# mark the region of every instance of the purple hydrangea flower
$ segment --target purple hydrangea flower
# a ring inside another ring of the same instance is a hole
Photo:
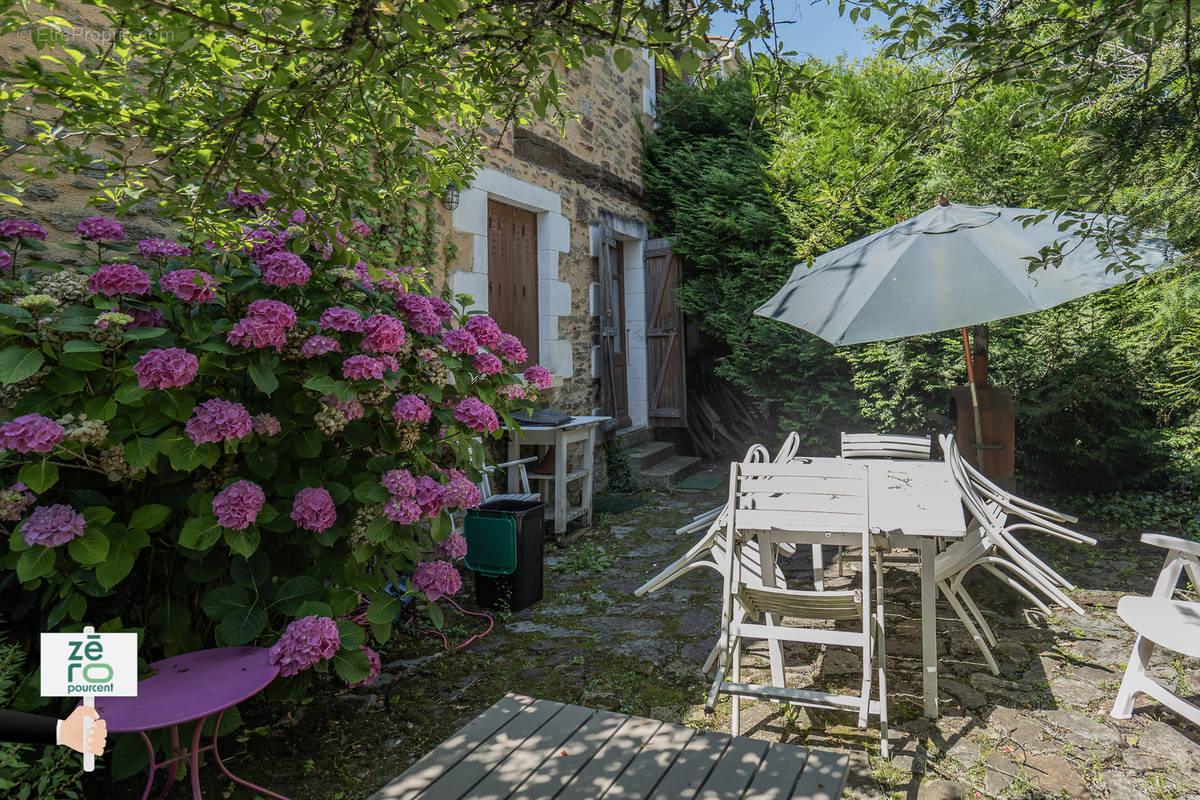
[[[497,393],[502,396],[510,400],[525,399],[527,395],[524,387],[518,384],[508,384],[497,388]]]
[[[36,498],[24,483],[18,481],[7,489],[0,492],[0,520],[10,522],[19,520],[27,507],[34,502]]]
[[[272,415],[264,413],[252,416],[252,428],[253,432],[259,435],[268,437],[278,434],[281,430],[281,424],[279,420]]]
[[[12,266],[14,259],[13,254],[6,250],[0,249],[0,270],[5,270]]]
[[[163,291],[170,292],[179,299],[190,304],[206,303],[212,300],[215,296],[214,288],[217,284],[216,279],[211,275],[200,270],[190,268],[171,271],[161,277],[159,283],[160,287]]]
[[[354,684],[347,683],[348,686],[352,687],[373,685],[381,669],[381,660],[379,654],[371,648],[365,645],[360,645],[360,650],[366,655],[369,665],[367,677],[364,680]]]
[[[305,285],[311,277],[311,270],[301,257],[287,250],[280,250],[262,257],[258,262],[262,270],[262,282],[283,288],[292,285]]]
[[[109,296],[120,295],[143,295],[149,293],[151,288],[151,282],[148,274],[134,265],[126,263],[119,263],[101,266],[98,271],[89,277],[88,286],[93,293],[102,293]]]
[[[248,316],[264,323],[283,329],[289,329],[295,325],[298,318],[295,309],[290,305],[284,302],[270,299],[260,299],[250,303],[248,307]]]
[[[356,355],[348,358],[343,362],[342,369],[343,377],[350,380],[383,379],[385,364],[379,359],[365,355]]]
[[[391,495],[401,498],[413,497],[416,489],[415,479],[408,470],[400,469],[393,469],[386,473],[381,480],[381,484]]]
[[[153,349],[144,354],[133,368],[140,386],[144,389],[164,389],[188,385],[195,377],[198,371],[198,358],[184,349],[172,347]]]
[[[421,422],[427,422],[431,416],[431,410],[429,406],[421,396],[410,394],[399,398],[393,406],[392,413],[394,419]]]
[[[86,519],[69,505],[57,504],[50,506],[39,506],[21,523],[20,528],[24,541],[31,546],[37,544],[49,547],[54,547],[65,543],[84,534],[86,527]]]
[[[305,209],[297,209],[291,213],[288,220],[293,224],[298,225],[303,225],[307,220],[307,215]]]
[[[280,667],[280,676],[291,676],[333,657],[340,647],[340,637],[336,623],[332,618],[310,615],[290,623],[280,638],[269,650],[269,662]]]
[[[449,303],[442,299],[437,297],[429,297],[427,300],[435,315],[442,321],[447,322],[451,320],[453,316],[453,310]]]
[[[403,311],[406,316],[410,318],[434,313],[433,309],[428,298],[419,294],[411,293],[405,293],[398,296],[396,302],[397,308]]]
[[[353,233],[361,237],[367,236],[371,233],[371,229],[362,221],[356,218],[353,218],[351,229]]]
[[[496,412],[489,406],[476,398],[465,398],[456,407],[453,416],[469,428],[477,432],[496,432],[499,427],[499,421]]]
[[[478,343],[485,347],[494,347],[500,340],[502,333],[499,327],[491,317],[486,315],[473,315],[466,320],[465,329],[473,335]]]
[[[319,533],[331,527],[336,520],[336,509],[331,495],[326,489],[318,487],[307,487],[299,491],[295,497],[290,517],[301,528]]]
[[[239,480],[219,492],[212,501],[212,509],[220,526],[234,530],[244,530],[252,525],[265,504],[265,494],[259,486],[248,480]]]
[[[464,537],[459,532],[452,532],[449,536],[436,544],[434,552],[435,557],[452,561],[461,558],[467,554],[467,543]]]
[[[449,508],[469,509],[477,507],[482,501],[481,491],[477,485],[469,479],[465,473],[460,470],[449,470],[450,482],[443,487],[442,496],[443,503]]]
[[[9,238],[22,238],[43,241],[47,238],[47,232],[40,224],[31,220],[6,219],[0,221],[0,237]]]
[[[75,229],[75,234],[83,239],[98,242],[114,242],[123,240],[126,236],[126,232],[121,223],[101,217],[93,217],[82,220]]]
[[[474,357],[473,362],[474,369],[479,373],[483,375],[493,375],[498,374],[503,371],[503,367],[499,358],[491,353],[481,352]]]
[[[456,568],[448,561],[434,561],[430,562],[421,562],[413,572],[412,583],[417,589],[424,591],[429,600],[433,602],[444,596],[454,595],[461,587],[461,576]]]
[[[261,265],[262,261],[269,256],[286,250],[289,237],[287,232],[268,227],[261,227],[248,228],[243,240],[251,243],[249,250],[253,260]]]
[[[187,258],[190,254],[190,248],[182,244],[169,239],[161,238],[149,238],[138,241],[138,250],[143,258],[160,258],[164,259],[175,258]]]
[[[63,544],[84,535],[87,520],[71,506],[63,504],[55,504],[50,506],[39,506],[20,524],[20,531],[26,544],[53,547]]]
[[[230,344],[256,348],[276,347],[277,352],[281,350],[287,338],[285,329],[278,326],[254,317],[248,317],[239,319],[227,333],[226,339]]]
[[[545,389],[551,387],[553,379],[550,371],[544,367],[539,365],[535,365],[529,367],[524,373],[525,379],[534,386],[539,389]]]
[[[406,525],[418,522],[422,517],[422,511],[420,505],[414,500],[410,498],[392,497],[385,503],[383,513],[391,521]]]
[[[353,309],[338,307],[332,307],[324,311],[319,320],[320,328],[346,332],[362,332],[364,328],[364,321],[359,312]]]
[[[206,443],[240,439],[251,434],[253,427],[252,419],[245,407],[241,404],[217,398],[213,398],[194,408],[193,415],[185,424],[185,432],[196,445]]]
[[[503,334],[494,349],[496,353],[506,360],[512,363],[520,363],[526,361],[528,357],[526,349],[520,340],[515,336],[511,334]]]
[[[257,193],[240,190],[235,189],[228,194],[226,199],[230,206],[235,208],[256,209],[264,209],[270,194],[265,190]]]
[[[21,416],[0,425],[0,449],[13,450],[20,453],[27,453],[31,452],[44,453],[50,452],[63,438],[65,434],[64,428],[53,420],[36,413]]]
[[[460,328],[445,331],[442,336],[442,342],[445,347],[452,352],[467,355],[474,355],[478,350],[478,343],[474,336],[467,330]]]
[[[445,505],[443,500],[445,488],[437,479],[427,475],[422,475],[415,479],[414,499],[420,507],[423,514],[427,517],[432,518],[440,514]]]
[[[361,347],[364,351],[374,353],[397,353],[405,343],[405,334],[403,326],[400,320],[386,314],[372,314],[364,323],[365,335],[362,340]]]
[[[164,327],[165,323],[165,318],[161,310],[156,308],[148,309],[140,309],[133,308],[124,310],[134,319],[123,327],[126,329],[150,327]]]
[[[340,401],[334,395],[326,395],[321,399],[326,405],[341,412],[347,420],[354,420],[361,419],[364,415],[365,409],[362,403],[356,399],[344,402]]]
[[[304,358],[311,358],[332,352],[341,352],[341,345],[337,340],[327,336],[316,335],[308,338],[303,344],[301,348],[301,353]]]

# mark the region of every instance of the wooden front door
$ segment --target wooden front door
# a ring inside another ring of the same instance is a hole
[[[488,199],[488,303],[489,313],[503,331],[517,336],[525,347],[529,359],[525,364],[537,364],[539,359],[538,269],[537,258],[537,218],[535,213]],[[514,368],[524,368],[523,364]]]
[[[614,419],[617,427],[628,427],[631,423],[629,412],[627,372],[627,331],[625,326],[624,291],[624,260],[623,249],[615,239],[611,227],[603,226],[601,230],[600,267],[601,313],[600,317],[602,362],[601,391],[604,413]]]
[[[680,266],[678,258],[671,252],[669,240],[655,239],[647,242],[645,257],[647,310],[647,362],[649,381],[649,422],[651,426],[666,427],[686,427],[686,388],[684,326],[683,316],[678,304],[676,294],[680,279]]]

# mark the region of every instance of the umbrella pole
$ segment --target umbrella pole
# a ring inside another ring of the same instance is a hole
[[[983,465],[982,454],[982,440],[981,415],[976,386],[972,355],[969,340],[967,327],[961,327],[961,333],[966,361],[969,385],[973,411],[975,434],[976,456],[981,470]]]

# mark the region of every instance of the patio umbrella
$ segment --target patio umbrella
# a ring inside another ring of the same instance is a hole
[[[812,265],[798,264],[785,285],[754,314],[792,324],[837,345],[869,342],[962,328],[978,445],[982,446],[979,407],[966,327],[1047,309],[1130,280],[1164,265],[1167,246],[1160,240],[1150,240],[1119,249],[1122,259],[1137,271],[1105,271],[1115,256],[1103,253],[1095,239],[1081,235],[1077,229],[1061,230],[1059,213],[1041,210],[950,204],[943,194],[933,208],[905,221],[818,257]],[[1056,244],[1062,254],[1060,265],[1030,273],[1027,259]],[[1085,217],[1101,231],[1125,222],[1118,216]]]

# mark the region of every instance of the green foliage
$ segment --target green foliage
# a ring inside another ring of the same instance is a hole
[[[340,618],[341,649],[335,659],[316,668],[355,683],[366,676],[364,618],[387,623],[396,613],[372,613],[375,603],[394,609],[385,584],[399,585],[451,530],[450,512],[467,501],[461,486],[477,479],[483,453],[477,438],[501,435],[456,418],[456,408],[468,399],[488,405],[510,426],[509,411],[528,404],[508,399],[502,390],[520,379],[505,371],[489,376],[441,343],[445,330],[465,324],[462,296],[422,323],[408,315],[404,340],[371,341],[348,324],[321,321],[326,310],[338,306],[360,322],[401,324],[400,299],[430,303],[425,273],[398,267],[358,229],[349,239],[315,223],[287,223],[288,211],[277,208],[245,222],[266,227],[208,248],[192,240],[189,258],[143,258],[121,244],[103,245],[97,261],[138,261],[151,288],[115,296],[81,288],[88,278],[59,270],[36,279],[54,298],[34,316],[21,313],[36,278],[0,276],[0,348],[35,351],[44,363],[25,378],[11,373],[0,390],[0,413],[5,419],[33,415],[61,433],[43,449],[18,443],[0,454],[0,486],[26,485],[3,492],[1,565],[12,573],[0,585],[0,603],[18,622],[17,636],[108,620],[113,628],[143,633],[141,653],[148,659],[214,645],[272,644],[291,621],[312,614]],[[381,478],[398,468],[437,485],[458,481],[452,494],[426,487],[419,512],[404,525]],[[87,523],[82,534],[54,546],[29,537],[31,513],[51,505],[67,506]],[[214,498],[239,480],[259,486],[266,500],[248,520],[224,516]],[[261,248],[269,245],[297,252],[310,277],[284,287],[271,280]],[[240,406],[245,428],[205,435],[197,425],[201,405],[216,398]],[[239,339],[238,329],[263,311],[263,301],[296,315],[275,340]],[[213,296],[188,302],[159,281],[179,269],[200,269],[212,280]],[[327,490],[336,518],[307,524],[296,508],[296,496],[308,487]],[[180,370],[160,384],[147,367],[168,347],[194,357],[195,371]],[[392,405],[404,394],[429,397],[430,417],[426,422],[395,418]],[[350,372],[351,359],[385,359],[379,379]],[[319,333],[326,346],[312,353],[304,347]],[[388,625],[371,628],[386,639]]]
[[[640,490],[633,472],[631,461],[628,454],[614,441],[606,443],[605,449],[606,459],[606,470],[608,490],[612,492],[632,493]]]

